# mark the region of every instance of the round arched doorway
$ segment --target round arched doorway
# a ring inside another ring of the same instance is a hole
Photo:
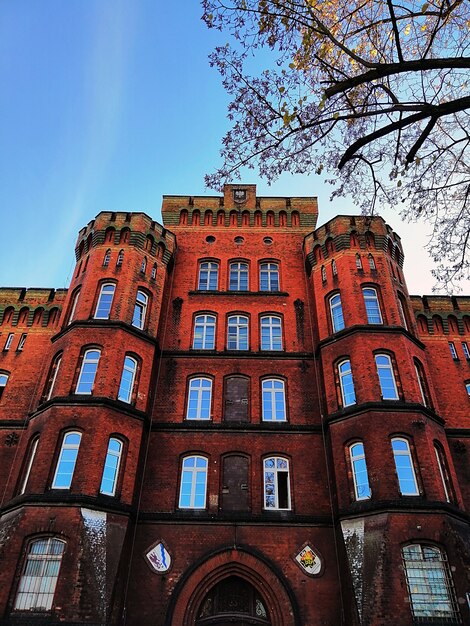
[[[265,601],[249,582],[237,576],[229,576],[218,583],[209,591],[203,600],[197,612],[196,626],[271,626],[271,623]]]

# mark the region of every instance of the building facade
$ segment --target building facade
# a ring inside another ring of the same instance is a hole
[[[263,626],[402,626],[470,623],[470,297],[410,297],[402,271],[403,253],[399,237],[379,217],[339,216],[318,228],[316,198],[259,198],[254,185],[225,185],[223,197],[163,197],[163,226],[143,213],[101,213],[80,231],[75,251],[77,263],[69,290],[0,289],[0,625],[64,624],[182,626],[258,625]]]

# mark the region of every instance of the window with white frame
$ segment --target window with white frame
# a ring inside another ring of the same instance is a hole
[[[100,356],[100,350],[92,349],[85,351],[76,387],[75,394],[86,394],[91,395],[92,393]]]
[[[32,440],[29,446],[29,451],[25,468],[19,491],[20,495],[25,493],[31,472],[37,450],[38,445],[39,441],[39,437],[37,434]]]
[[[410,496],[420,495],[419,493],[409,442],[403,438],[394,438],[392,441],[392,447],[399,486],[401,495]]]
[[[215,333],[216,319],[215,315],[204,314],[195,316],[194,320],[193,349],[212,350],[215,348]]]
[[[321,274],[322,282],[325,283],[326,283],[327,279],[326,269],[323,265],[321,268]]]
[[[470,398],[470,382],[466,382],[465,384],[467,393]],[[0,379],[0,386],[1,384],[1,377]]]
[[[117,482],[123,446],[121,441],[117,438],[111,437],[108,442],[108,446],[102,477],[100,488],[100,493],[111,496],[114,496],[116,492]]]
[[[68,324],[70,324],[73,320],[75,316],[77,306],[80,293],[80,289],[77,289],[72,296],[72,299],[70,308],[70,312],[68,318]]]
[[[264,509],[287,510],[291,509],[290,494],[289,462],[286,458],[276,456],[264,459]]]
[[[286,421],[285,385],[283,380],[275,379],[267,379],[262,381],[262,421]]]
[[[463,353],[466,360],[470,360],[470,350],[467,342],[461,342]]]
[[[151,279],[154,280],[155,280],[157,273],[157,265],[155,262],[152,267],[151,274]]]
[[[450,503],[453,499],[453,492],[447,463],[444,451],[440,443],[435,442],[434,447],[438,468],[442,483],[446,501]]]
[[[62,352],[54,357],[50,370],[49,375],[44,392],[44,400],[47,401],[52,397],[59,370],[62,358]]]
[[[383,322],[378,299],[377,292],[374,288],[362,288],[367,317],[368,324],[382,324]]]
[[[260,323],[261,329],[261,349],[274,351],[275,350],[283,350],[282,339],[282,332],[281,317],[270,315],[261,317]]]
[[[13,342],[14,337],[14,333],[9,333],[5,342],[3,350],[6,351],[10,350],[11,346]]]
[[[454,342],[449,342],[449,347],[451,355],[454,360],[458,360],[458,356],[456,348]]]
[[[124,257],[124,250],[121,249],[118,254],[116,265],[118,267],[122,266]]]
[[[206,458],[198,455],[183,458],[182,466],[179,503],[179,508],[196,509],[204,509],[206,505],[207,477],[208,463]]]
[[[452,624],[460,623],[460,616],[456,596],[445,553],[437,547],[419,544],[412,544],[402,548],[402,554],[411,609],[414,619],[428,623],[429,620]]]
[[[337,277],[338,273],[336,261],[333,259],[331,263],[332,273],[333,278]]]
[[[393,371],[392,361],[390,356],[385,354],[377,354],[375,357],[376,366],[381,389],[381,395],[383,400],[398,400],[399,398],[395,378]]]
[[[8,381],[9,377],[8,373],[0,372],[0,399],[1,399]]]
[[[186,419],[193,420],[207,420],[211,419],[211,406],[212,384],[212,380],[208,378],[204,378],[194,378],[190,380],[189,385]]]
[[[371,491],[368,478],[368,474],[364,449],[364,446],[362,442],[356,442],[349,447],[353,478],[355,495],[356,500],[361,500],[370,498],[371,494]]]
[[[248,264],[243,262],[231,262],[229,270],[229,290],[234,291],[244,291],[248,290]]]
[[[370,270],[375,271],[376,271],[376,266],[374,258],[370,253],[368,256],[368,261],[370,269]]]
[[[406,317],[404,300],[400,294],[398,294],[398,306],[401,320],[404,327],[404,328],[408,330],[407,317]]]
[[[249,326],[249,321],[247,316],[239,315],[232,315],[228,317],[227,348],[228,350],[248,350],[249,346],[248,332]]]
[[[260,264],[260,291],[279,291],[279,264],[272,262],[266,262]]]
[[[27,333],[23,333],[20,337],[17,348],[17,351],[23,351],[24,347],[27,337]]]
[[[144,258],[141,263],[140,272],[141,274],[145,274],[146,272],[147,263],[147,259],[145,258]]]
[[[334,294],[329,300],[329,302],[331,317],[333,332],[337,332],[345,328],[345,324],[344,320],[342,307],[340,294]]]
[[[421,396],[424,405],[430,407],[431,403],[427,383],[425,376],[423,367],[422,367],[421,363],[415,360],[415,369]]]
[[[218,275],[219,267],[218,263],[214,262],[202,262],[199,267],[199,271],[198,290],[209,290],[213,291],[218,289]]]
[[[137,367],[137,360],[130,356],[126,356],[124,362],[118,394],[118,400],[128,403],[131,403],[133,396]]]
[[[49,537],[32,541],[29,545],[14,604],[14,611],[31,611],[38,612],[51,610],[58,578],[62,558],[65,548],[65,541]]]
[[[355,258],[356,268],[359,270],[363,270],[362,262],[361,257],[358,253],[356,253]]]
[[[142,291],[138,289],[134,306],[132,322],[133,326],[139,329],[143,329],[145,325],[147,309],[148,305],[148,296]]]
[[[111,249],[107,249],[104,256],[102,266],[104,267],[108,267],[110,262],[111,254]]]
[[[81,438],[81,434],[78,432],[67,432],[64,436],[52,485],[52,489],[70,489],[74,472],[80,444]]]
[[[343,407],[347,407],[356,403],[356,399],[353,379],[350,360],[348,359],[341,361],[338,365],[338,371],[340,386]]]
[[[101,286],[101,288],[96,307],[94,318],[97,319],[109,319],[111,310],[112,303],[116,286],[112,283],[106,283]]]

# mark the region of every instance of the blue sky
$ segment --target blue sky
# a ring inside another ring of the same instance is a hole
[[[219,162],[220,139],[227,130],[226,110],[227,98],[216,70],[209,67],[207,56],[215,46],[226,42],[225,34],[208,30],[200,19],[201,9],[197,1],[164,2],[160,0],[3,0],[0,5],[0,203],[2,218],[2,237],[0,249],[0,286],[67,287],[74,267],[73,250],[78,230],[102,210],[145,211],[159,221],[162,194],[202,195],[214,193],[204,188],[204,174],[214,170]],[[270,188],[251,170],[243,181],[258,184],[258,195],[318,195],[321,224],[339,213],[358,212],[350,198],[329,203],[330,188],[317,176],[284,176]],[[429,271],[431,263],[423,249],[426,227],[402,224],[397,214],[383,215],[402,237],[407,257],[405,272],[411,293],[430,293],[433,281]]]

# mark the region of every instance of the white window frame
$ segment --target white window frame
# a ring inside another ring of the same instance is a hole
[[[140,288],[137,292],[134,307],[132,321],[132,326],[141,330],[143,330],[145,326],[148,307],[148,303],[149,299],[147,294],[143,291]]]
[[[75,292],[72,297],[72,299],[73,297],[67,324],[68,323],[69,324],[73,321],[75,314],[81,289],[80,288],[75,291]]]
[[[102,267],[108,267],[110,262],[111,256],[111,249],[108,248],[105,253],[103,260]]]
[[[375,325],[383,324],[383,318],[381,312],[379,300],[377,290],[372,287],[363,287],[362,290],[365,308],[366,309],[367,321],[368,324],[377,324]]]
[[[62,354],[58,354],[53,360],[51,367],[51,375],[48,381],[48,387],[45,399],[45,401],[49,401],[52,396],[61,362],[62,358]]]
[[[145,258],[144,258],[141,263],[140,269],[140,273],[143,274],[147,273],[146,272],[147,263],[147,259]]]
[[[186,420],[211,420],[212,400],[212,380],[207,377],[196,377],[189,380],[188,389],[188,394],[186,414]],[[190,416],[191,404],[195,400],[196,404],[194,416]],[[208,407],[204,408],[204,404],[207,404],[207,393],[208,395]],[[209,385],[204,385],[203,382],[209,382]]]
[[[450,478],[448,475],[447,468],[442,465],[446,462],[443,450],[434,443],[434,449],[436,457],[438,468],[442,483],[446,501],[450,503],[452,501],[449,482]]]
[[[395,437],[391,439],[392,449],[400,493],[404,496],[419,496],[420,494],[415,471],[410,445],[408,440],[402,437]],[[400,470],[403,469],[397,465],[397,457],[406,457],[408,460],[412,475],[414,487],[414,490],[404,490],[403,480],[409,481],[410,479],[406,478],[402,479],[400,476]],[[406,450],[396,450],[394,446],[394,442],[406,444]]]
[[[9,374],[8,374],[4,372],[0,372],[0,399],[1,399],[9,379]]]
[[[262,262],[260,265],[260,291],[267,292],[276,292],[280,290],[279,269],[279,264],[275,262]],[[263,283],[266,285],[263,288]]]
[[[464,356],[466,360],[470,360],[470,350],[467,342],[466,341],[462,341],[461,343]]]
[[[357,441],[349,446],[349,452],[353,478],[355,497],[357,501],[368,499],[371,497],[371,492],[368,473],[363,441]],[[358,475],[365,472],[367,482],[359,483],[358,479]],[[361,492],[366,487],[368,492],[364,495],[359,491],[361,486]],[[360,470],[358,466],[363,460],[364,469]],[[354,449],[359,447],[361,448],[361,452],[356,452]]]
[[[425,383],[423,379],[424,375],[424,372],[422,371],[422,367],[418,366],[415,362],[415,369],[421,396],[422,400],[424,406],[429,406],[429,404],[426,392],[424,387]]]
[[[9,351],[13,342],[14,337],[14,333],[9,333],[6,340],[3,350],[5,351]]]
[[[332,273],[333,278],[337,277],[338,276],[338,272],[337,265],[335,259],[333,259],[331,263]]]
[[[208,459],[200,455],[191,455],[183,458],[181,468],[181,473],[179,499],[179,509],[206,509],[207,489],[208,467]],[[190,485],[190,489],[188,494],[183,494],[183,486]],[[204,489],[203,494],[197,493],[198,489],[203,483]],[[189,495],[189,503],[183,503],[183,499],[187,497]],[[196,504],[199,499],[203,501],[202,505]],[[199,480],[202,475],[203,481]],[[198,467],[198,462],[201,463]]]
[[[84,352],[79,375],[77,381],[76,387],[75,394],[80,395],[92,395],[97,371],[101,354],[101,350],[94,348],[90,348]],[[85,366],[96,364],[94,367],[93,378],[90,389],[85,391],[80,390],[80,386],[83,384],[82,379],[83,375],[86,374],[88,375],[89,372],[85,372]],[[90,353],[97,353],[99,356],[90,356],[89,357]]]
[[[283,380],[276,378],[262,379],[262,421],[283,422],[287,421],[285,383]],[[277,407],[276,396],[280,394],[282,395],[282,413],[278,413]]]
[[[121,440],[115,437],[110,437],[107,449],[100,488],[100,493],[106,495],[115,496],[116,492],[123,449],[123,444]],[[105,481],[110,481],[113,487],[109,490],[104,487]],[[118,444],[119,448],[116,450],[111,449],[111,442]],[[105,476],[107,469],[111,472],[112,478]]]
[[[321,274],[322,282],[325,283],[327,282],[327,275],[325,266],[322,266],[321,269]]]
[[[227,323],[227,350],[248,350],[250,345],[249,336],[249,316],[236,314],[228,316]],[[241,332],[244,329],[246,329],[246,346],[242,343],[245,339]],[[230,345],[234,343],[236,346]]]
[[[281,456],[271,456],[263,459],[263,480],[264,510],[291,510],[291,498],[290,475],[289,460]],[[281,507],[279,503],[279,475],[284,473],[287,477],[286,483],[287,487],[287,507]],[[268,474],[273,474],[273,482],[267,480]],[[274,467],[267,466],[269,462],[274,462]],[[268,497],[269,502],[273,504],[268,504]]]
[[[24,334],[21,334],[19,342],[17,347],[17,351],[19,352],[23,351],[24,347],[27,337],[27,333],[22,333]]]
[[[356,399],[353,376],[352,373],[351,363],[349,359],[344,359],[338,363],[338,373],[343,407],[351,406],[356,404]],[[355,398],[351,401],[346,398],[346,394],[345,387],[348,383],[349,379],[352,390],[353,397]]]
[[[63,436],[61,448],[57,461],[54,476],[52,483],[52,489],[68,490],[71,486],[72,482],[81,441],[81,433],[77,431],[67,431]],[[73,466],[71,472],[58,472],[62,463],[71,463],[71,459],[63,459],[64,456],[70,456],[63,453],[66,451],[76,451],[73,460]],[[57,485],[57,479],[59,474],[68,475],[70,474],[67,485]],[[67,443],[68,437],[75,435],[79,437],[78,443]]]
[[[216,316],[211,314],[197,314],[194,319],[193,344],[192,348],[199,350],[211,350],[215,349]],[[212,339],[210,335],[209,329],[212,329]]]
[[[449,347],[453,360],[459,360],[458,354],[454,342],[448,342]]]
[[[355,256],[355,261],[357,270],[363,270],[362,261],[361,257],[357,252]]]
[[[344,329],[345,327],[344,315],[343,313],[342,306],[341,297],[339,293],[335,293],[329,298],[330,318],[331,316],[332,328],[334,333]],[[335,317],[336,311],[340,311],[341,317]]]
[[[398,300],[399,310],[402,323],[405,329],[408,330],[408,325],[407,323],[405,311],[402,299],[399,295],[397,296]]]
[[[36,435],[32,440],[29,447],[29,451],[27,464],[25,468],[24,474],[19,492],[19,496],[25,493],[31,472],[38,446],[39,440],[39,435]]]
[[[199,264],[198,290],[205,291],[214,291],[218,290],[219,270],[219,263],[214,261],[204,261]]]
[[[116,262],[116,267],[118,267],[122,266],[124,257],[124,251],[125,250],[121,249],[118,254],[118,256]]]
[[[399,396],[392,363],[391,357],[387,354],[376,354],[375,357],[376,368],[380,386],[382,400],[399,400]],[[386,371],[390,372],[390,378],[393,384],[394,397],[384,397],[384,389],[383,380],[380,373]],[[387,364],[380,363],[379,365],[378,360],[379,358],[383,358],[387,360]]]
[[[151,279],[154,280],[155,280],[157,273],[157,265],[155,262],[153,266],[152,265],[151,275]]]
[[[136,376],[138,364],[137,360],[133,356],[126,355],[124,361],[118,393],[118,400],[131,404],[132,401]]]
[[[237,261],[235,262],[231,262],[229,266],[229,291],[249,291],[249,263],[242,261]],[[242,282],[244,282],[246,277],[246,288],[242,288]],[[236,286],[232,286],[233,283]]]
[[[376,271],[376,267],[375,260],[372,254],[369,253],[368,257],[368,261],[370,270],[375,271]]]
[[[94,319],[109,319],[115,292],[116,287],[115,283],[103,283],[101,286],[100,291],[95,310]]]
[[[265,315],[260,318],[260,338],[261,350],[272,351],[283,351],[283,338],[282,319],[280,316],[272,315]],[[279,337],[275,337],[275,331],[279,329]],[[265,338],[266,334],[262,331],[267,331],[267,341],[265,344]],[[279,341],[279,345],[278,348],[274,342]]]

